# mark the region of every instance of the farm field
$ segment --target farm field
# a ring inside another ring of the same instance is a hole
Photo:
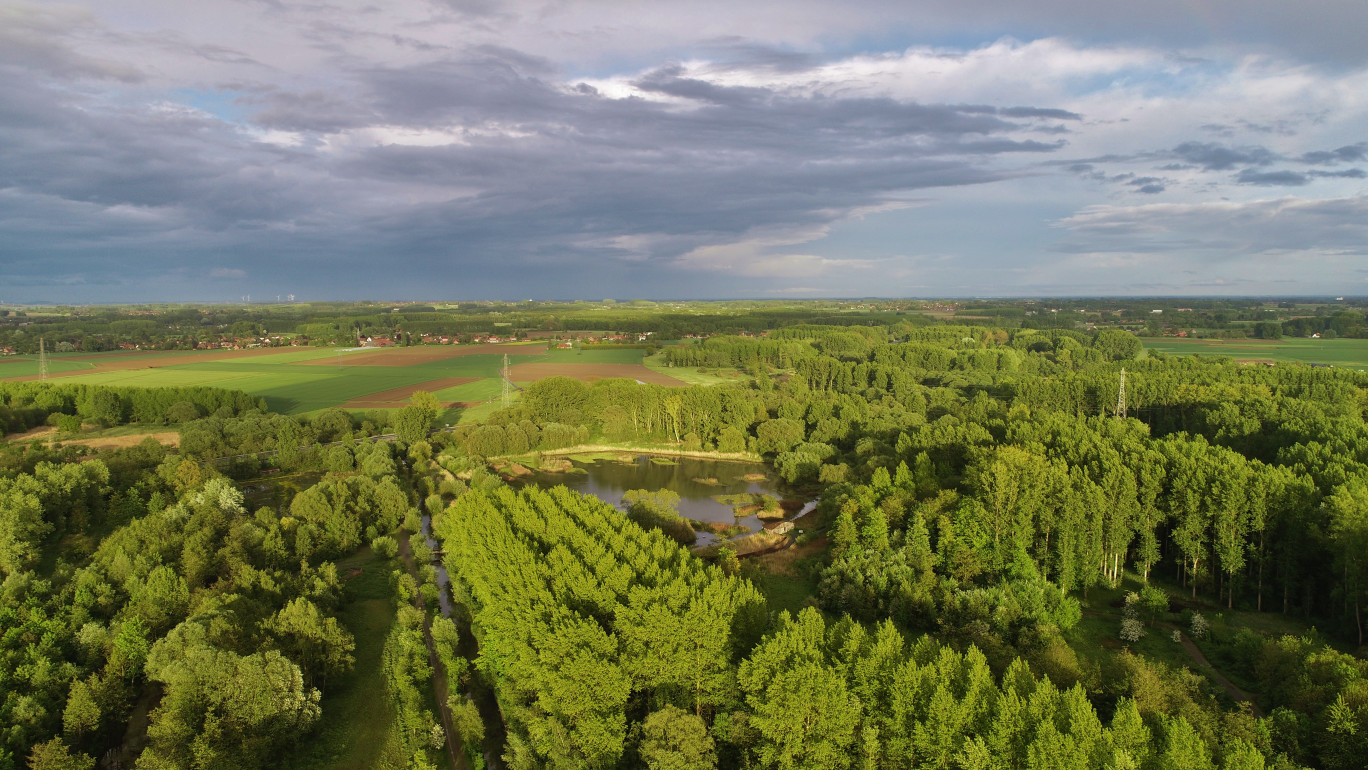
[[[286,414],[301,414],[335,406],[354,411],[401,408],[415,390],[431,391],[442,403],[460,410],[445,414],[443,419],[467,421],[463,410],[484,414],[480,407],[500,397],[502,388],[499,371],[507,354],[515,382],[524,383],[560,374],[585,381],[617,376],[664,385],[682,385],[681,380],[642,366],[643,349],[634,348],[547,349],[544,343],[365,349],[311,348],[269,348],[248,350],[86,353],[49,356],[49,377],[77,383],[137,387],[215,386],[234,389],[264,398],[269,409]],[[32,380],[38,376],[36,357],[13,357],[0,362],[0,379]]]
[[[684,382],[649,369],[640,364],[602,363],[604,364],[586,363],[537,362],[539,363],[521,363],[510,367],[510,376],[515,383],[527,383],[553,376],[563,376],[587,382],[608,378],[629,378],[645,383],[670,386],[685,386]]]
[[[1368,370],[1368,339],[1313,339],[1297,338],[1277,340],[1216,340],[1165,338],[1160,340],[1144,339],[1144,348],[1172,355],[1188,355],[1227,356],[1240,361],[1312,363]]]

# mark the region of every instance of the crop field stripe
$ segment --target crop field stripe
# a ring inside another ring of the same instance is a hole
[[[591,364],[604,363],[627,364],[641,364],[645,350],[637,348],[625,348],[606,347],[602,348],[554,349],[546,354],[546,363],[576,363]]]
[[[488,378],[458,386],[442,389],[434,393],[438,400],[444,402],[469,402],[484,401],[495,398],[501,395],[502,389],[501,381],[496,378]]]
[[[515,382],[529,382],[553,376],[565,376],[587,382],[608,378],[624,378],[649,383],[671,386],[682,386],[686,383],[654,371],[640,364],[536,363],[518,364],[511,367],[510,375]]]

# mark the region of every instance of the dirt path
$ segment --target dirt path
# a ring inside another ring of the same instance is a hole
[[[101,758],[101,767],[107,770],[121,770],[121,768],[131,768],[149,741],[147,732],[150,722],[150,714],[159,704],[163,693],[161,685],[151,681],[143,689],[136,700],[122,739],[119,745],[108,750]]]
[[[1254,695],[1243,690],[1228,680],[1209,661],[1191,639],[1174,624],[1160,621],[1154,625],[1169,632],[1178,631],[1181,645],[1193,661],[1204,670],[1202,673],[1223,689],[1235,702],[1248,704],[1254,716],[1262,718],[1264,714],[1258,705]],[[1121,617],[1114,613],[1103,613],[1085,609],[1083,615],[1091,617],[1113,619],[1120,623]]]
[[[1256,701],[1255,696],[1243,690],[1224,677],[1205,657],[1201,651],[1190,638],[1174,625],[1166,622],[1159,622],[1156,626],[1172,631],[1177,631],[1182,645],[1192,659],[1200,666],[1207,669],[1207,675],[1237,702],[1249,704],[1253,715],[1260,718],[1264,716]]]

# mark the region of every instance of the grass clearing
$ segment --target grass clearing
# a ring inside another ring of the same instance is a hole
[[[386,691],[382,666],[382,654],[386,637],[396,618],[393,593],[388,580],[398,561],[379,558],[365,546],[355,556],[336,564],[343,578],[358,568],[361,573],[347,579],[345,593],[348,602],[340,618],[354,636],[356,664],[351,672],[339,681],[330,684],[322,703],[323,716],[317,731],[298,745],[290,757],[284,758],[280,766],[313,770],[401,770],[406,766],[396,729],[396,713]]]
[[[659,374],[665,375],[690,385],[710,386],[747,380],[750,376],[733,369],[706,369],[698,367],[672,367],[666,364],[663,351],[642,359],[641,363],[647,368]]]

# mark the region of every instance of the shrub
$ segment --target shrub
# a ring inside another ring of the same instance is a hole
[[[1207,621],[1201,613],[1193,611],[1190,621],[1189,633],[1192,638],[1200,640],[1207,638],[1210,629]]]
[[[398,553],[398,546],[397,542],[393,537],[387,536],[381,536],[376,538],[372,542],[372,547],[375,552],[385,558],[392,558]]]
[[[1127,642],[1137,642],[1145,636],[1146,632],[1143,623],[1136,618],[1126,617],[1121,624],[1120,639]]]

